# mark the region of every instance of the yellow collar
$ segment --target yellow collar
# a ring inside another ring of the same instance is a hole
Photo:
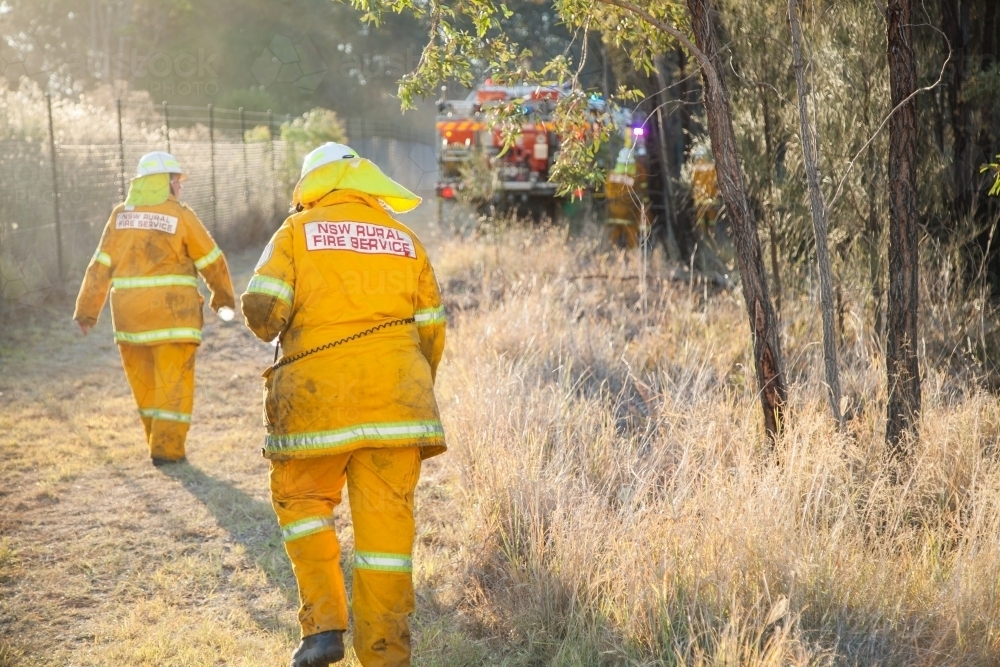
[[[304,205],[304,210],[342,204],[359,204],[366,205],[381,211],[384,209],[376,198],[360,191],[351,189],[343,189],[329,192],[318,200]]]

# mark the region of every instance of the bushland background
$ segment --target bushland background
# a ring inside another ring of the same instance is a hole
[[[663,49],[648,71],[604,33],[575,31],[547,2],[519,2],[504,28],[542,59],[565,52],[582,64],[583,85],[602,92],[627,82],[666,111],[667,165],[675,194],[675,246],[653,239],[647,252],[623,251],[603,242],[599,217],[547,225],[494,217],[438,221],[433,210],[411,223],[431,249],[448,310],[449,344],[437,389],[451,451],[427,464],[418,494],[416,665],[996,665],[1000,590],[1000,404],[996,396],[997,203],[988,194],[1000,130],[997,5],[989,1],[921,3],[912,22],[917,58],[918,165],[920,429],[903,471],[886,466],[885,326],[889,203],[887,115],[891,112],[885,24],[877,2],[800,2],[816,143],[827,197],[845,428],[831,419],[824,377],[815,242],[809,214],[785,1],[718,0],[714,6],[737,138],[779,319],[788,394],[785,430],[772,445],[761,428],[750,334],[727,223],[699,224],[687,203],[691,153],[707,141],[699,74],[682,48]],[[188,196],[230,255],[237,290],[245,286],[262,243],[285,209],[297,153],[324,139],[345,138],[407,185],[424,193],[433,181],[433,104],[399,116],[395,80],[416,64],[427,25],[406,15],[368,26],[350,7],[318,0],[293,2],[0,2],[4,90],[0,98],[0,178],[6,179],[0,197],[0,372],[0,665],[270,665],[284,661],[297,641],[294,584],[267,499],[257,378],[272,352],[237,325],[210,320],[200,359],[189,465],[167,472],[150,468],[105,315],[94,336],[79,338],[68,318],[79,274],[138,154],[169,145],[193,171]],[[349,567],[351,535],[342,511],[337,518]]]

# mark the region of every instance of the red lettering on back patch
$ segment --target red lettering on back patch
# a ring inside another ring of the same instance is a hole
[[[409,233],[386,226],[367,223],[338,222],[308,222],[304,226],[307,250],[311,251],[324,250],[344,250],[367,254],[385,254],[405,257],[416,258],[415,246]]]

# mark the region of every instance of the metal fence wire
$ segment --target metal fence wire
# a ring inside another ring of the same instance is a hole
[[[223,249],[234,249],[269,237],[287,214],[291,191],[302,156],[280,139],[280,125],[290,117],[269,112],[166,105],[130,105],[120,101],[115,110],[118,129],[118,143],[60,143],[52,119],[51,100],[47,100],[49,129],[48,142],[24,139],[0,139],[0,315],[14,305],[40,305],[52,292],[75,294],[113,206],[123,200],[139,157],[154,150],[167,150],[176,156],[188,175],[181,199],[193,209]],[[437,167],[430,139],[390,124],[379,125],[366,119],[346,119],[344,124],[354,148],[393,177],[419,193],[433,192]]]

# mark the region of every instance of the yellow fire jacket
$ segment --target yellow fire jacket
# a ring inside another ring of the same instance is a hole
[[[306,210],[289,217],[267,245],[241,302],[247,325],[261,340],[270,341],[279,336],[284,360],[384,324],[412,318],[415,322],[391,325],[345,343],[310,354],[265,372],[264,415],[267,433],[263,455],[274,460],[338,454],[365,447],[420,447],[423,459],[445,451],[444,435],[433,390],[434,376],[444,348],[445,318],[436,280],[424,247],[410,230],[386,213],[375,198],[355,190],[334,190]]]
[[[203,319],[202,308],[204,300],[197,288],[197,273],[201,273],[212,293],[210,305],[215,311],[224,306],[235,307],[234,292],[225,258],[194,212],[171,196],[167,201],[155,206],[127,207],[122,204],[115,208],[104,230],[97,250],[87,269],[77,300],[74,320],[94,326],[111,287],[111,308],[116,342],[145,345],[175,342],[200,342]]]
[[[649,207],[648,182],[648,175],[645,158],[632,155],[628,148],[623,150],[612,173],[607,176],[605,189],[608,206],[608,216],[605,222],[612,224],[638,226],[642,225],[642,206]]]

